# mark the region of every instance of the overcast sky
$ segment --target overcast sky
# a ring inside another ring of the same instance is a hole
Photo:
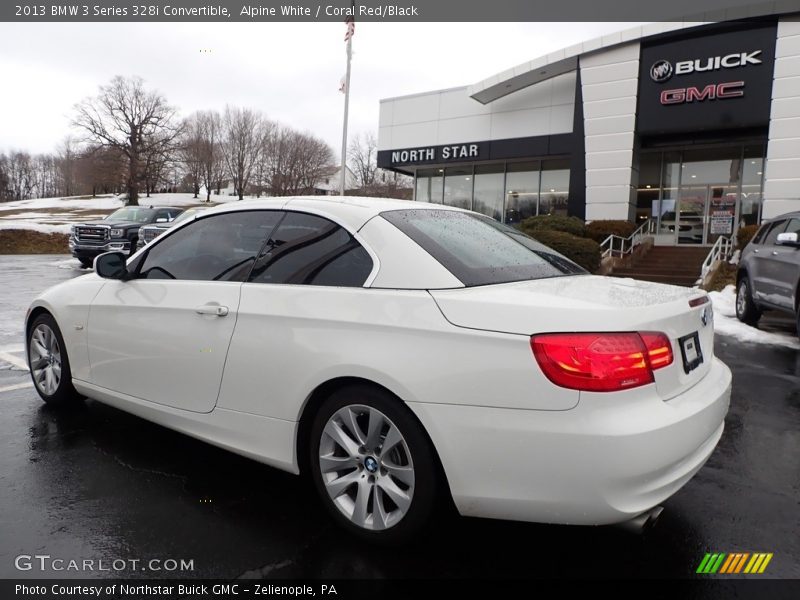
[[[344,23],[183,23],[179,24],[109,23],[0,23],[0,68],[5,84],[0,97],[0,150],[22,149],[34,152],[51,152],[69,132],[73,105],[117,75],[140,75],[149,87],[159,90],[185,116],[198,109],[222,109],[228,104],[257,108],[274,120],[315,133],[330,143],[338,156],[341,143],[343,96],[337,89],[345,68]],[[633,27],[636,23],[451,23],[429,24],[357,23],[354,40],[350,132],[377,131],[379,99],[469,84],[546,53],[608,33]]]

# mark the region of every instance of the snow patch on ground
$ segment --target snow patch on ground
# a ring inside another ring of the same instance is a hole
[[[112,210],[123,206],[123,200],[116,196],[110,195],[93,198],[68,197],[64,198],[43,198],[9,202],[0,204],[0,211],[27,209],[35,210],[39,210],[51,208],[66,209],[82,209],[105,210]]]
[[[15,229],[30,230],[45,233],[58,233],[69,234],[71,225],[75,223],[93,222],[101,220],[112,211],[124,206],[124,196],[105,195],[94,198],[71,197],[67,198],[46,198],[9,202],[0,204],[0,229]],[[212,201],[208,203],[204,202],[204,197],[195,199],[191,193],[166,193],[153,195],[149,198],[143,196],[138,199],[141,206],[210,206],[239,200],[234,196],[212,196]],[[103,213],[90,213],[86,211],[107,211]]]
[[[55,267],[61,269],[67,269],[71,270],[74,269],[82,271],[87,271],[92,270],[83,267],[78,259],[74,258],[67,259],[54,262],[50,263],[46,263],[46,266],[50,266]]]
[[[736,291],[733,285],[728,285],[720,292],[708,292],[713,306],[716,332],[724,335],[728,335],[744,342],[784,346],[789,348],[800,349],[800,343],[795,335],[762,331],[739,321],[736,317],[735,308]]]
[[[8,220],[0,222],[0,230],[7,230],[11,229],[16,230],[30,230],[45,233],[51,233],[70,234],[71,224],[52,224],[40,223],[28,220]]]

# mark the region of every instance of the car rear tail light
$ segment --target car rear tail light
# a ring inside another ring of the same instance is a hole
[[[575,390],[604,392],[623,390],[654,382],[653,370],[667,366],[673,362],[671,343],[665,334],[654,332],[624,332],[620,333],[562,333],[533,335],[530,342],[536,360],[546,377],[557,385]]]
[[[673,363],[673,356],[671,343],[665,334],[656,332],[640,332],[639,334],[645,344],[647,351],[648,360],[650,367],[654,370],[668,366]]]

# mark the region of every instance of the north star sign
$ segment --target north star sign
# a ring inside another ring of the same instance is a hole
[[[452,145],[433,147],[424,147],[415,149],[393,150],[391,154],[391,163],[396,164],[458,160],[463,159],[478,158],[480,155],[480,145],[476,143],[470,144]]]

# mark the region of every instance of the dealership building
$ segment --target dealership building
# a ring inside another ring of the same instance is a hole
[[[573,215],[587,220],[624,219],[640,223],[649,220],[658,245],[711,244],[720,236],[734,234],[738,227],[800,208],[800,16],[790,13],[747,20],[706,23],[656,23],[609,35],[537,58],[469,86],[385,99],[380,104],[378,165],[415,176],[414,199],[469,208],[512,224],[535,214]]]

